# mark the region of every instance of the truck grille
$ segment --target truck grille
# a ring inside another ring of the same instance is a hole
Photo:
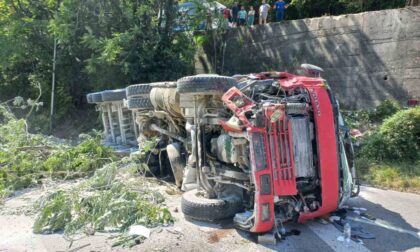
[[[291,125],[286,116],[283,105],[274,105],[265,108],[266,129],[268,134],[268,141],[270,157],[270,161],[273,173],[274,189],[275,194],[280,196],[289,195],[296,195],[297,193],[296,183],[294,170],[294,166],[292,136],[290,131]]]

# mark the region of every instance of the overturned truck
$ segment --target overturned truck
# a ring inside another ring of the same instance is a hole
[[[358,189],[353,162],[353,149],[348,131],[338,109],[338,104],[326,82],[318,76],[317,68],[306,68],[308,76],[299,76],[284,72],[268,72],[230,77],[214,75],[200,75],[185,77],[175,82],[169,82],[132,85],[126,89],[129,108],[135,110],[140,149],[144,140],[154,137],[160,138],[153,153],[164,153],[168,160],[177,185],[184,191],[182,198],[182,211],[186,217],[197,220],[212,221],[231,218],[238,228],[256,233],[268,232],[287,221],[301,222],[327,214],[335,210],[349,198],[357,195]]]

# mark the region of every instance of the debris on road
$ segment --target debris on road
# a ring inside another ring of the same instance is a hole
[[[128,233],[130,235],[137,235],[142,236],[146,238],[149,238],[151,233],[150,229],[149,229],[142,225],[134,225],[130,227]]]
[[[211,243],[216,243],[220,241],[223,238],[230,235],[231,234],[233,230],[231,229],[223,229],[219,230],[216,230],[209,233],[210,234],[208,238],[208,242]]]
[[[100,144],[100,136],[84,136],[83,140],[78,145],[74,145],[69,141],[39,134],[33,134],[29,132],[26,120],[19,119],[4,106],[0,104],[0,201],[12,195],[18,190],[38,185],[49,179],[62,179],[66,180],[90,176],[98,169],[114,160],[112,150]]]
[[[40,199],[36,207],[38,214],[33,229],[33,233],[51,233],[64,230],[64,234],[69,240],[89,230],[92,235],[97,231],[106,232],[110,230],[121,232],[113,246],[126,246],[130,247],[140,243],[150,236],[150,228],[171,224],[173,220],[169,210],[162,206],[163,198],[158,192],[150,190],[143,180],[143,186],[132,184],[120,174],[118,174],[117,168],[120,172],[126,168],[125,161],[110,164],[97,171],[93,177],[78,186],[67,191],[57,191]]]
[[[267,233],[263,235],[258,235],[258,244],[271,245],[276,245],[277,240],[274,234],[270,233]]]
[[[330,221],[339,231],[343,233],[343,240],[347,240],[351,238],[356,241],[358,239],[375,239],[375,235],[363,229],[361,225],[349,219],[347,215],[350,214],[361,215],[361,211],[366,211],[366,208],[351,208],[345,207],[333,213],[335,214],[330,217]],[[336,238],[341,241],[341,238]]]

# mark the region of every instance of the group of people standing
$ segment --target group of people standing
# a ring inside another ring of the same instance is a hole
[[[253,26],[255,21],[256,13],[253,6],[250,6],[248,12],[243,5],[241,5],[237,2],[235,2],[231,9],[227,8],[222,12],[225,18],[230,23],[231,27],[244,26]],[[267,20],[269,11],[270,11],[271,7],[266,1],[267,0],[262,0],[259,10],[258,14],[259,18],[259,24],[267,24]],[[282,21],[284,18],[285,9],[289,6],[282,0],[277,0],[273,7],[276,12],[276,21]]]

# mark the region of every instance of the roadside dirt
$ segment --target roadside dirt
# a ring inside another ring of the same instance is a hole
[[[82,180],[60,183],[50,182],[41,187],[29,189],[18,192],[16,196],[7,200],[0,207],[0,251],[242,251],[246,246],[246,250],[269,251],[270,249],[259,248],[246,234],[238,231],[229,223],[210,224],[186,220],[181,212],[181,193],[170,187],[156,183],[152,183],[152,190],[156,190],[163,194],[166,199],[165,204],[175,219],[175,223],[171,226],[153,229],[150,238],[143,243],[132,248],[112,247],[112,238],[116,233],[97,232],[92,236],[81,236],[72,242],[65,240],[62,234],[37,235],[32,233],[32,226],[35,220],[35,215],[32,206],[40,197],[57,190],[69,190],[79,184]]]
[[[189,251],[193,252],[222,251],[236,252],[251,251],[255,252],[266,251],[420,251],[420,238],[416,236],[420,228],[417,211],[420,206],[420,199],[418,195],[377,189],[366,187],[362,187],[361,195],[357,198],[350,200],[349,206],[366,208],[368,213],[378,218],[379,223],[388,223],[384,226],[361,223],[366,230],[375,234],[376,239],[370,240],[364,240],[364,244],[353,242],[346,244],[336,239],[343,234],[330,224],[313,221],[303,224],[289,224],[284,227],[288,230],[298,230],[300,234],[289,236],[275,245],[261,245],[256,242],[256,237],[236,229],[228,222],[213,224],[193,221],[185,219],[181,211],[181,193],[172,186],[168,187],[161,183],[147,183],[150,189],[159,191],[166,199],[165,204],[175,219],[175,223],[171,226],[153,229],[149,238],[142,243],[132,248],[112,247],[116,233],[98,232],[90,236],[82,235],[71,242],[64,239],[62,234],[36,235],[32,233],[32,228],[35,218],[32,206],[39,197],[48,193],[58,190],[70,190],[84,180],[78,180],[70,182],[52,182],[46,183],[41,187],[21,191],[14,197],[9,199],[0,206],[0,251],[16,252],[25,251],[69,251],[73,252],[120,251]]]

